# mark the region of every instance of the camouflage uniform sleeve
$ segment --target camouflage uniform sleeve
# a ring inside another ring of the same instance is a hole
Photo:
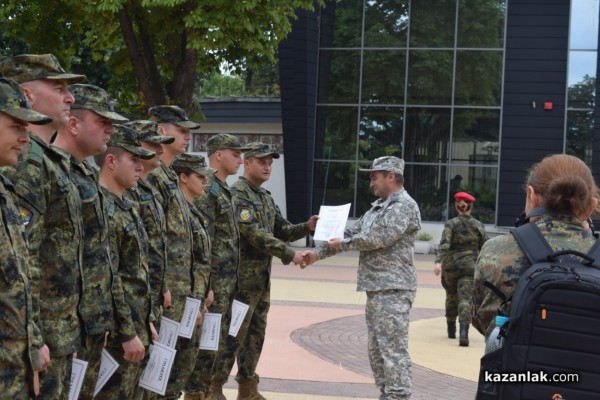
[[[443,264],[449,250],[450,250],[451,244],[452,234],[452,230],[451,221],[448,221],[445,225],[444,229],[442,233],[440,242],[437,253],[435,262],[439,262]]]
[[[274,233],[275,237],[287,242],[295,241],[301,239],[310,233],[307,222],[297,224],[293,224],[284,218],[283,217],[279,208],[279,207],[275,205],[276,212]]]
[[[489,238],[487,232],[483,223],[479,222],[480,227],[480,231],[481,233],[478,247],[480,251],[485,243],[488,239]]]
[[[327,242],[323,242],[316,251],[317,255],[317,260],[324,259],[335,255],[343,251],[341,250],[335,250],[328,246]],[[346,227],[344,233],[344,237],[347,238],[351,237],[356,234],[360,232],[364,216],[361,216],[355,223],[350,226]]]
[[[210,238],[205,228],[201,223],[197,216],[192,213],[191,218],[194,218],[192,231],[194,248],[193,251],[192,276],[193,278],[192,297],[203,301],[208,291],[210,282],[211,264],[210,259],[211,255]]]
[[[209,221],[216,221],[216,211],[215,200],[213,196],[206,192],[205,194],[195,199],[193,204],[198,210],[202,210],[206,215]],[[209,223],[207,227],[206,227],[209,238],[213,238],[215,233],[214,223]]]

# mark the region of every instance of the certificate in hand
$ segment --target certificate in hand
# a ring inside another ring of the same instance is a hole
[[[116,360],[110,355],[106,349],[103,349],[101,355],[101,360],[100,367],[96,384],[95,389],[93,396],[95,397],[113,374],[119,366]]]
[[[199,344],[199,348],[203,350],[217,351],[220,337],[220,329],[222,314],[218,313],[206,313],[204,316],[202,326],[202,330]]]
[[[314,236],[315,241],[316,240],[326,241],[332,238],[338,237],[343,238],[346,224],[348,217],[351,204],[349,203],[341,206],[321,206]]]
[[[176,353],[176,350],[155,341],[151,348],[148,362],[140,380],[139,386],[163,396],[165,395],[167,385]]]
[[[85,374],[88,367],[88,362],[86,361],[74,358],[72,360],[72,370],[70,388],[68,399],[70,400],[74,400],[78,399],[80,391],[81,390]]]

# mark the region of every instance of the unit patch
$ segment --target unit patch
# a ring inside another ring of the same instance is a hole
[[[26,226],[30,223],[33,216],[33,214],[30,210],[25,207],[21,206],[19,206],[19,212],[21,219],[22,225]]]
[[[252,216],[252,211],[248,208],[241,208],[239,213],[239,217],[240,221],[245,222],[247,222],[251,220]]]

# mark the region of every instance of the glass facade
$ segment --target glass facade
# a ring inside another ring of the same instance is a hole
[[[506,0],[436,0],[420,1],[400,0],[346,0],[328,2],[321,14],[316,132],[315,136],[313,210],[323,204],[333,205],[352,202],[351,217],[363,215],[375,198],[369,188],[367,175],[358,169],[369,165],[374,158],[386,155],[395,155],[406,160],[405,187],[420,206],[423,220],[443,222],[453,217],[453,195],[458,191],[469,191],[479,199],[473,215],[485,223],[495,223],[496,192],[498,173],[502,78]]]

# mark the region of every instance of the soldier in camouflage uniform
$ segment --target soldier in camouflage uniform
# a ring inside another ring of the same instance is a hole
[[[469,346],[468,329],[471,322],[471,302],[475,265],[480,249],[488,238],[484,225],[470,215],[475,198],[466,192],[459,192],[454,195],[455,201],[455,208],[459,215],[447,222],[443,231],[434,266],[435,275],[441,274],[441,281],[446,293],[445,308],[448,338],[456,338],[456,319],[458,315],[460,327],[459,346]]]
[[[175,321],[181,321],[187,297],[193,297],[193,281],[192,276],[193,266],[192,245],[192,235],[189,210],[187,202],[178,185],[177,176],[171,166],[173,159],[177,156],[185,152],[191,138],[190,129],[197,129],[200,125],[190,120],[183,109],[176,106],[165,106],[152,107],[149,111],[149,119],[158,123],[158,128],[161,134],[176,139],[171,143],[164,146],[165,151],[160,167],[151,172],[148,177],[148,182],[159,191],[159,201],[163,208],[166,219],[167,257],[167,266],[165,276],[165,282],[168,289],[166,295],[171,297],[170,305],[163,312],[164,316]],[[195,362],[198,349],[199,329],[194,329],[194,333],[190,339],[179,337],[176,346],[177,352],[164,398],[169,399],[179,399],[186,381],[191,373]],[[201,316],[199,312],[196,326],[200,324]]]
[[[232,186],[233,200],[237,210],[237,218],[240,230],[240,266],[238,274],[238,288],[235,299],[249,306],[243,323],[236,337],[227,334],[224,351],[220,352],[213,366],[212,380],[218,382],[227,381],[237,355],[238,372],[236,378],[239,383],[238,400],[265,399],[258,393],[257,384],[259,379],[256,370],[264,342],[267,322],[267,314],[270,307],[270,280],[272,259],[275,255],[286,265],[292,262],[299,265],[304,262],[303,253],[293,249],[284,242],[295,241],[314,231],[318,216],[313,216],[306,222],[294,225],[284,218],[269,192],[260,186],[269,179],[274,159],[278,159],[279,155],[275,146],[256,142],[246,145],[250,149],[244,153],[244,175]]]
[[[371,169],[360,169],[370,173],[370,186],[378,199],[366,213],[354,224],[345,230],[344,239],[334,238],[323,244],[317,253],[305,252],[310,262],[336,254],[341,251],[355,250],[360,252],[357,283],[358,291],[367,291],[366,317],[368,332],[368,347],[369,357],[376,384],[381,391],[380,400],[409,399],[411,394],[411,361],[408,351],[408,334],[409,312],[416,295],[416,272],[414,264],[414,243],[416,234],[421,228],[419,207],[403,187],[404,181],[403,177],[404,161],[393,156],[379,157],[374,161]]]
[[[114,112],[107,92],[97,86],[82,84],[69,85],[69,91],[74,95],[75,101],[71,106],[71,112],[65,131],[58,135],[54,143],[59,148],[65,151],[70,160],[71,166],[70,177],[78,189],[81,198],[84,230],[83,255],[83,289],[79,309],[83,320],[82,345],[77,357],[88,362],[88,366],[79,399],[92,399],[100,366],[101,355],[107,333],[113,330],[115,312],[111,292],[113,277],[110,263],[107,216],[105,212],[103,195],[100,189],[96,168],[84,158],[105,152],[108,141],[114,130],[112,121],[126,121],[127,119]]]
[[[0,391],[3,397],[20,400],[34,397],[33,371],[45,369],[46,365],[42,365],[37,349],[32,347],[34,340],[42,342],[41,333],[32,320],[32,307],[31,290],[28,277],[27,246],[19,212],[14,187],[8,179],[0,174],[0,222],[3,226],[0,242],[0,269],[4,279],[0,280],[0,348]],[[20,86],[12,80],[0,78],[0,166],[15,166],[21,147],[30,141],[26,131],[27,123],[36,124],[47,124],[51,119],[31,109]]]
[[[218,352],[201,351],[193,373],[185,386],[186,399],[194,400],[203,398],[203,394],[209,391],[207,398],[223,400],[222,386],[225,382],[211,382],[211,372],[214,360],[224,348],[231,317],[231,304],[234,295],[237,290],[237,278],[239,263],[240,240],[235,208],[233,203],[231,191],[226,181],[227,176],[236,174],[242,162],[241,153],[247,149],[242,147],[235,136],[228,134],[218,134],[210,138],[207,142],[207,147],[210,167],[218,171],[209,177],[206,194],[193,202],[197,209],[205,211],[214,223],[209,226],[209,235],[212,241],[211,256],[211,288],[214,293],[214,301],[209,309],[210,313],[222,313],[220,340]]]
[[[115,131],[109,142],[107,151],[94,157],[100,169],[99,181],[106,199],[109,231],[111,263],[114,267],[116,277],[123,283],[118,287],[113,287],[113,295],[116,308],[125,307],[130,311],[128,315],[117,315],[117,322],[115,330],[111,332],[108,338],[106,349],[115,359],[119,366],[96,397],[98,399],[142,399],[144,391],[137,385],[147,362],[147,350],[151,339],[159,338],[150,319],[152,308],[149,283],[149,275],[147,257],[147,236],[139,216],[135,211],[133,204],[123,197],[126,190],[134,186],[143,168],[139,159],[155,157],[155,153],[141,147],[137,139],[137,132],[124,126],[117,126]]]
[[[78,190],[69,178],[70,166],[69,158],[49,144],[52,136],[63,131],[67,123],[70,106],[74,100],[68,89],[68,84],[80,81],[86,76],[66,73],[53,55],[19,55],[3,61],[0,65],[0,74],[12,78],[20,83],[34,110],[44,113],[53,119],[51,124],[41,126],[29,125],[31,144],[26,146],[15,168],[4,171],[14,184],[30,247],[30,267],[34,321],[42,331],[43,343],[34,343],[47,355],[47,344],[53,360],[46,371],[40,374],[40,399],[58,399],[68,397],[73,353],[79,350],[81,342],[81,316],[78,311],[82,287],[82,253],[83,235],[81,201]]]
[[[598,189],[590,170],[584,162],[574,156],[559,154],[549,156],[533,166],[526,180],[526,201],[525,212],[530,220],[535,223],[554,251],[569,249],[587,253],[596,240],[584,222],[598,207]],[[475,271],[473,293],[473,326],[487,338],[495,326],[495,318],[502,299],[483,284],[487,281],[492,284],[508,298],[513,294],[520,276],[521,269],[529,266],[530,262],[512,235],[503,235],[491,239],[486,242],[480,252]],[[510,309],[506,307],[502,310],[505,315],[509,315]]]

